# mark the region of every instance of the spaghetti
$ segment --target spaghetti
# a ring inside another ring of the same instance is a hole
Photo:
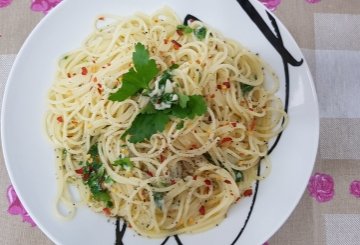
[[[280,83],[269,67],[256,55],[234,41],[227,39],[201,22],[193,21],[187,26],[182,25],[172,9],[164,8],[150,16],[139,14],[126,18],[114,16],[99,16],[95,22],[94,30],[79,49],[65,54],[59,61],[56,75],[48,95],[49,110],[46,119],[47,133],[56,150],[58,173],[57,213],[64,218],[72,218],[78,206],[87,205],[96,212],[102,212],[106,215],[124,218],[138,234],[154,238],[184,233],[205,231],[222,221],[232,204],[252,193],[251,187],[256,179],[263,179],[269,174],[270,166],[267,156],[268,142],[279,134],[286,125],[287,117],[280,99],[275,95]],[[150,79],[148,88],[138,88],[130,82],[132,75],[140,80],[149,75],[151,70],[156,75]],[[262,158],[266,168],[262,176],[257,176],[256,169]],[[80,197],[77,203],[68,186],[76,186]],[[128,92],[126,85],[132,88],[130,96],[119,98]],[[67,212],[62,211],[61,205],[65,205]]]

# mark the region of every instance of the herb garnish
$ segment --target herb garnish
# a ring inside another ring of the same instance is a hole
[[[187,34],[189,34],[193,32],[193,29],[190,27],[186,25],[178,25],[177,28],[177,30],[179,30]]]
[[[254,86],[246,84],[241,83],[240,87],[241,87],[242,92],[244,95],[250,92],[254,87]]]
[[[144,89],[148,89],[149,82],[154,79],[154,77],[158,74],[159,70],[156,65],[155,60],[149,58],[149,53],[143,44],[137,43],[135,46],[135,51],[132,58],[134,65],[127,73],[123,75],[122,80],[122,85],[118,91],[114,93],[109,96],[109,100],[121,102]]]
[[[244,176],[243,172],[238,170],[234,170],[235,178],[235,180],[237,183],[242,181],[244,180]]]
[[[207,31],[208,30],[204,27],[200,27],[194,30],[194,34],[200,41],[204,39],[205,39]]]
[[[133,162],[129,159],[131,158],[125,157],[127,158],[119,158],[119,159],[114,161],[113,165],[118,166],[119,166],[124,170],[129,171],[134,167]]]
[[[197,116],[203,115],[207,110],[207,106],[204,98],[200,95],[192,95],[190,96],[174,92],[171,72],[179,67],[177,64],[174,64],[165,71],[155,83],[155,88],[150,92],[149,84],[157,75],[159,71],[154,60],[149,59],[149,52],[142,43],[137,43],[133,55],[133,61],[135,68],[131,68],[129,72],[124,75],[122,80],[123,82],[121,88],[115,93],[110,95],[109,100],[122,101],[139,92],[145,90],[142,95],[150,97],[150,103],[144,107],[142,111],[136,117],[131,126],[122,136],[123,140],[128,135],[130,135],[129,141],[132,143],[138,143],[150,138],[154,133],[161,132],[165,129],[166,124],[170,121],[170,117],[175,117],[183,119],[188,118],[193,119]]]
[[[177,30],[186,34],[194,33],[195,37],[199,40],[201,41],[205,39],[207,32],[207,31],[206,27],[202,26],[194,29],[186,25],[178,25],[177,28]]]
[[[198,116],[205,114],[207,107],[206,103],[204,99],[201,95],[194,95],[190,96],[185,96],[188,98],[181,104],[174,105],[171,109],[162,110],[160,111],[155,109],[152,104],[149,103],[140,114],[137,115],[130,128],[123,134],[122,138],[129,134],[131,136],[129,140],[132,143],[136,143],[141,142],[146,139],[150,139],[150,137],[158,132],[162,132],[165,128],[166,124],[170,121],[170,116],[178,117],[179,118],[184,119],[186,118],[193,119]]]
[[[110,177],[105,175],[105,169],[103,165],[100,161],[97,144],[93,144],[88,152],[91,156],[90,161],[86,162],[85,166],[75,172],[82,174],[82,178],[84,182],[90,189],[92,195],[95,200],[104,202],[108,208],[113,206],[110,195],[107,190],[107,189],[103,187],[103,182],[108,183]]]
[[[163,196],[164,198],[164,193],[160,192],[154,192],[153,195],[156,206],[160,209],[162,209],[163,205],[164,205],[164,201]]]

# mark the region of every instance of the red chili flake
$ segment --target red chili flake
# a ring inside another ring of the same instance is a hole
[[[238,197],[235,201],[236,202],[238,202],[241,198],[242,197]]]
[[[190,150],[197,149],[199,147],[195,144],[192,144],[190,148]]]
[[[237,126],[237,122],[231,122],[231,124],[234,128],[235,127]]]
[[[222,85],[217,85],[217,89],[222,89]]]
[[[82,176],[83,172],[83,168],[81,168],[74,171],[78,174],[81,174]]]
[[[249,131],[253,131],[255,129],[256,123],[256,119],[253,119],[250,124],[249,127]]]
[[[102,16],[97,19],[101,20],[104,20],[104,17]]]
[[[71,74],[69,73],[67,73],[67,77],[70,78],[71,78]]]
[[[162,40],[164,41],[164,44],[168,44],[169,40],[167,39]]]
[[[252,189],[247,189],[249,190],[245,190],[243,194],[246,198],[247,197],[252,196],[253,192]]]
[[[87,181],[89,179],[90,175],[91,174],[87,173],[83,175],[82,179],[85,181]]]
[[[165,155],[164,157],[161,153],[160,158],[160,162],[164,162],[165,158],[166,160]]]
[[[229,81],[222,83],[228,88],[230,88],[231,85]]]
[[[102,94],[103,89],[101,88],[96,89],[98,90],[99,94]]]
[[[98,82],[97,86],[101,89],[102,88],[102,84],[99,84]]]
[[[198,177],[196,174],[194,177],[193,175],[193,180],[197,180],[197,176]]]
[[[232,142],[232,138],[228,137],[223,138],[220,142],[220,144],[223,144],[228,142]]]
[[[204,181],[205,184],[210,186],[212,183],[210,180],[207,179],[205,180]]]
[[[149,176],[153,177],[153,173],[149,171],[145,171]]]
[[[177,50],[183,46],[175,40],[170,41],[173,43],[173,46],[175,50]]]
[[[104,208],[103,211],[106,216],[110,216],[111,214],[111,212],[109,208]]]
[[[203,205],[199,208],[199,212],[201,215],[205,215],[206,211],[204,206]]]
[[[86,75],[88,74],[88,71],[86,67],[82,67],[81,70],[82,70],[81,74],[85,76]]]
[[[231,181],[229,180],[224,180],[225,183],[230,184],[231,184]]]
[[[183,34],[183,31],[181,30],[176,30],[177,34],[180,36],[184,35]]]
[[[64,121],[62,116],[58,116],[57,119],[57,120],[59,123],[63,123],[63,121]]]
[[[176,184],[176,181],[173,179],[170,180],[170,181],[172,185]]]

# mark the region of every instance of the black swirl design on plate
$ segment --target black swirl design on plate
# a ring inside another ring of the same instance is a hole
[[[282,58],[285,78],[285,99],[284,108],[287,113],[288,110],[290,91],[290,83],[289,64],[296,67],[303,65],[303,59],[297,60],[291,54],[284,45],[282,37],[276,20],[271,13],[265,10],[268,17],[275,32],[275,34],[249,0],[236,0],[239,5],[261,32]],[[232,245],[236,244],[236,243],[243,233],[250,219],[255,206],[257,196],[259,188],[259,181],[256,181],[254,191],[252,202],[248,213],[243,225],[242,226],[231,244]],[[116,224],[116,245],[123,245],[123,239],[126,229],[126,224],[125,220],[120,231],[120,221],[118,217]],[[174,239],[178,245],[184,245],[177,234],[173,236],[165,238],[161,243],[161,245],[165,245],[169,240]],[[200,21],[201,20],[189,13],[184,19],[183,24],[188,25],[192,21],[196,20]],[[268,154],[271,154],[277,145],[282,135],[282,131],[275,140],[273,145],[269,148]],[[260,175],[261,171],[261,166],[259,163],[257,174]]]
[[[121,229],[120,227],[120,223],[121,221],[119,216],[116,220],[116,226],[115,235],[116,239],[115,241],[115,245],[124,245],[123,238],[125,234],[127,227],[127,225],[124,219],[123,222]]]

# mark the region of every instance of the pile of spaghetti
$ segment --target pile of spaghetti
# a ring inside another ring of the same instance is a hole
[[[174,234],[204,231],[221,222],[232,204],[244,197],[252,195],[252,185],[255,180],[264,178],[271,169],[267,159],[268,143],[285,128],[287,117],[281,101],[275,94],[280,84],[271,69],[256,55],[234,41],[226,39],[200,21],[192,21],[187,25],[182,25],[172,9],[164,8],[150,16],[139,14],[126,18],[111,16],[100,16],[96,19],[94,30],[79,49],[65,54],[59,61],[56,76],[48,95],[49,110],[46,119],[47,133],[56,150],[58,169],[58,194],[56,203],[58,214],[66,218],[72,218],[77,207],[85,204],[95,211],[109,216],[123,217],[138,234],[150,237],[163,237]],[[80,195],[80,200],[75,200],[68,186],[76,186]],[[256,174],[261,158],[265,170],[260,177]],[[66,214],[60,206],[64,205],[68,208]]]

